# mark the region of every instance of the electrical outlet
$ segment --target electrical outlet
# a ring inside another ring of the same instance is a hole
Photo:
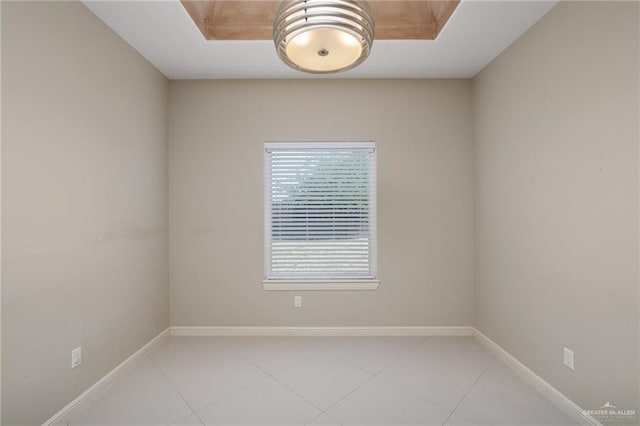
[[[294,296],[294,307],[298,308],[302,306],[302,297],[300,296]]]
[[[71,368],[75,368],[79,366],[82,362],[82,347],[79,347],[71,351]]]
[[[572,370],[574,370],[574,352],[569,349],[565,347],[564,350],[564,365]]]

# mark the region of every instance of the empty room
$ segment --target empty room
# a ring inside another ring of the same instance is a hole
[[[0,2],[1,95],[0,227],[1,363],[0,423],[7,426],[146,425],[557,425],[640,425],[640,1],[336,0],[286,0],[4,1]]]

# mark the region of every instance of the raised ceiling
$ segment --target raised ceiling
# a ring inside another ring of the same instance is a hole
[[[279,60],[272,40],[206,40],[179,0],[141,1],[99,0],[84,0],[84,4],[107,25],[170,79],[297,78],[471,78],[490,62],[553,7],[558,1],[521,0],[501,1],[461,0],[436,40],[376,40],[368,58],[363,64],[349,71],[328,76],[318,76],[295,71]]]
[[[183,5],[206,40],[270,40],[272,36],[272,28],[279,2],[270,0],[181,0]],[[458,4],[459,0],[442,0],[438,1],[424,0],[386,0],[368,2],[376,24],[376,40],[434,40],[443,28]]]

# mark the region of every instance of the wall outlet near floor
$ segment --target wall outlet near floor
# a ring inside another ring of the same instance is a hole
[[[564,365],[571,369],[572,370],[574,370],[574,352],[568,348],[564,347]]]
[[[82,348],[81,346],[77,348],[71,351],[71,367],[72,369],[78,367],[82,362]]]
[[[294,307],[298,308],[302,306],[302,297],[300,296],[294,296]]]

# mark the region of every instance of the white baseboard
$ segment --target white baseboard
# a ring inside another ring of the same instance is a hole
[[[96,393],[101,390],[122,373],[130,366],[134,364],[166,339],[169,335],[170,328],[167,328],[137,351],[121,363],[108,373],[48,420],[43,423],[43,426],[51,426],[61,421],[66,416],[72,413],[72,411],[83,404],[89,402]]]
[[[170,327],[170,336],[472,336],[474,327],[421,327],[416,327]]]
[[[557,407],[583,425],[598,426],[603,426],[599,421],[590,415],[584,413],[584,410],[522,363],[512,355],[476,328],[473,328],[473,336],[486,348],[510,368],[521,378],[530,385],[541,393]]]
[[[570,416],[585,425],[596,426],[603,425],[590,415],[584,413],[583,409],[523,364],[500,346],[474,327],[465,326],[457,327],[422,327],[415,327],[171,327],[165,330],[120,364],[44,423],[43,426],[52,426],[60,421],[74,410],[89,402],[95,394],[147,354],[154,348],[165,340],[169,335],[174,336],[473,336],[492,353],[509,367],[525,381],[548,398],[555,405]]]

